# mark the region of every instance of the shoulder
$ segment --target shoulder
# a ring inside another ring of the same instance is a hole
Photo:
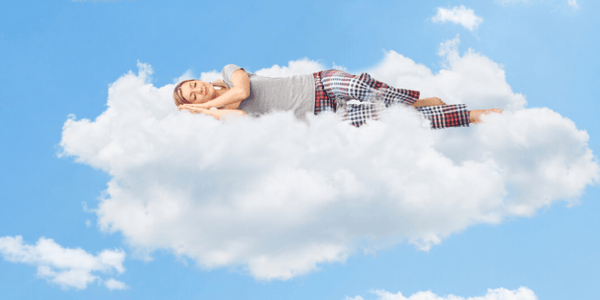
[[[229,64],[225,66],[222,71],[222,77],[226,84],[230,86],[230,87],[233,86],[231,80],[232,75],[236,70],[241,69],[239,66],[233,64]]]
[[[234,64],[229,64],[225,66],[222,71],[223,75],[228,74],[230,75],[231,74],[237,70],[242,69],[242,70],[244,69]]]

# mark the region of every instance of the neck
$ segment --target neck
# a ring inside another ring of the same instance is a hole
[[[215,89],[215,93],[213,99],[218,97],[222,95],[228,91],[228,89],[227,88],[223,88],[219,89],[218,87],[216,88]]]

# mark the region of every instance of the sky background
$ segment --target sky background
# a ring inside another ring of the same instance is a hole
[[[256,278],[241,265],[224,265],[209,270],[198,265],[193,257],[175,254],[167,247],[157,247],[148,260],[120,230],[104,230],[94,209],[107,194],[107,186],[116,170],[76,162],[74,157],[60,157],[63,126],[71,114],[93,120],[107,110],[108,88],[130,70],[138,74],[138,61],[152,66],[153,74],[148,80],[155,87],[167,87],[187,71],[199,78],[203,72],[218,71],[231,62],[254,71],[307,58],[326,68],[339,65],[354,73],[381,69],[391,50],[437,73],[449,62],[438,54],[440,44],[455,38],[460,56],[471,50],[500,65],[513,92],[527,98],[527,108],[545,107],[555,111],[589,134],[589,147],[596,155],[600,145],[600,124],[597,119],[600,70],[597,38],[600,28],[596,13],[600,8],[598,1],[537,0],[521,1],[263,1],[259,2],[149,1],[60,1],[9,1],[0,13],[0,95],[3,107],[0,111],[0,244],[3,258],[0,262],[0,292],[5,299],[306,299],[380,299],[372,290],[383,290],[408,296],[427,290],[443,298],[451,294],[466,298],[486,295],[491,288],[515,291],[524,286],[540,299],[597,299],[600,294],[594,283],[600,281],[599,195],[598,185],[582,188],[580,197],[551,202],[526,217],[506,215],[500,223],[476,223],[453,232],[426,252],[403,240],[370,252],[352,251],[345,260],[319,264],[318,268],[286,280]],[[68,277],[56,281],[56,272],[64,269],[77,271],[70,274],[76,278],[91,273],[100,277],[85,284],[64,284],[78,281]],[[7,245],[18,240],[21,235],[23,245],[31,245],[16,256],[8,255]],[[72,258],[84,263],[71,267],[67,261]],[[66,253],[65,248],[81,250]],[[43,266],[54,266],[47,273]]]

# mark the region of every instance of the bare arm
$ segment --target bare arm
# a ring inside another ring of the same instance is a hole
[[[249,78],[246,72],[241,69],[237,69],[239,70],[234,71],[231,77],[231,82],[235,85],[222,95],[210,101],[200,104],[195,105],[201,108],[210,108],[214,107],[216,108],[241,101],[249,97],[250,93],[250,83]]]
[[[209,109],[197,107],[196,105],[180,105],[178,108],[180,111],[184,109],[196,114],[203,114],[212,116],[218,120],[226,119],[230,117],[236,118],[241,116],[246,115],[246,112],[236,109]]]

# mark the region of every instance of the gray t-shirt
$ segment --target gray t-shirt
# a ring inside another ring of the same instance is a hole
[[[299,119],[305,120],[307,113],[313,114],[315,102],[315,85],[314,78],[312,74],[275,78],[261,76],[247,72],[250,82],[250,96],[241,102],[238,109],[242,110],[252,116],[258,116],[276,111],[293,111],[294,115]],[[235,65],[231,64],[224,67],[222,73],[225,83],[231,87],[233,87],[231,80],[232,73],[239,69],[243,69]]]

